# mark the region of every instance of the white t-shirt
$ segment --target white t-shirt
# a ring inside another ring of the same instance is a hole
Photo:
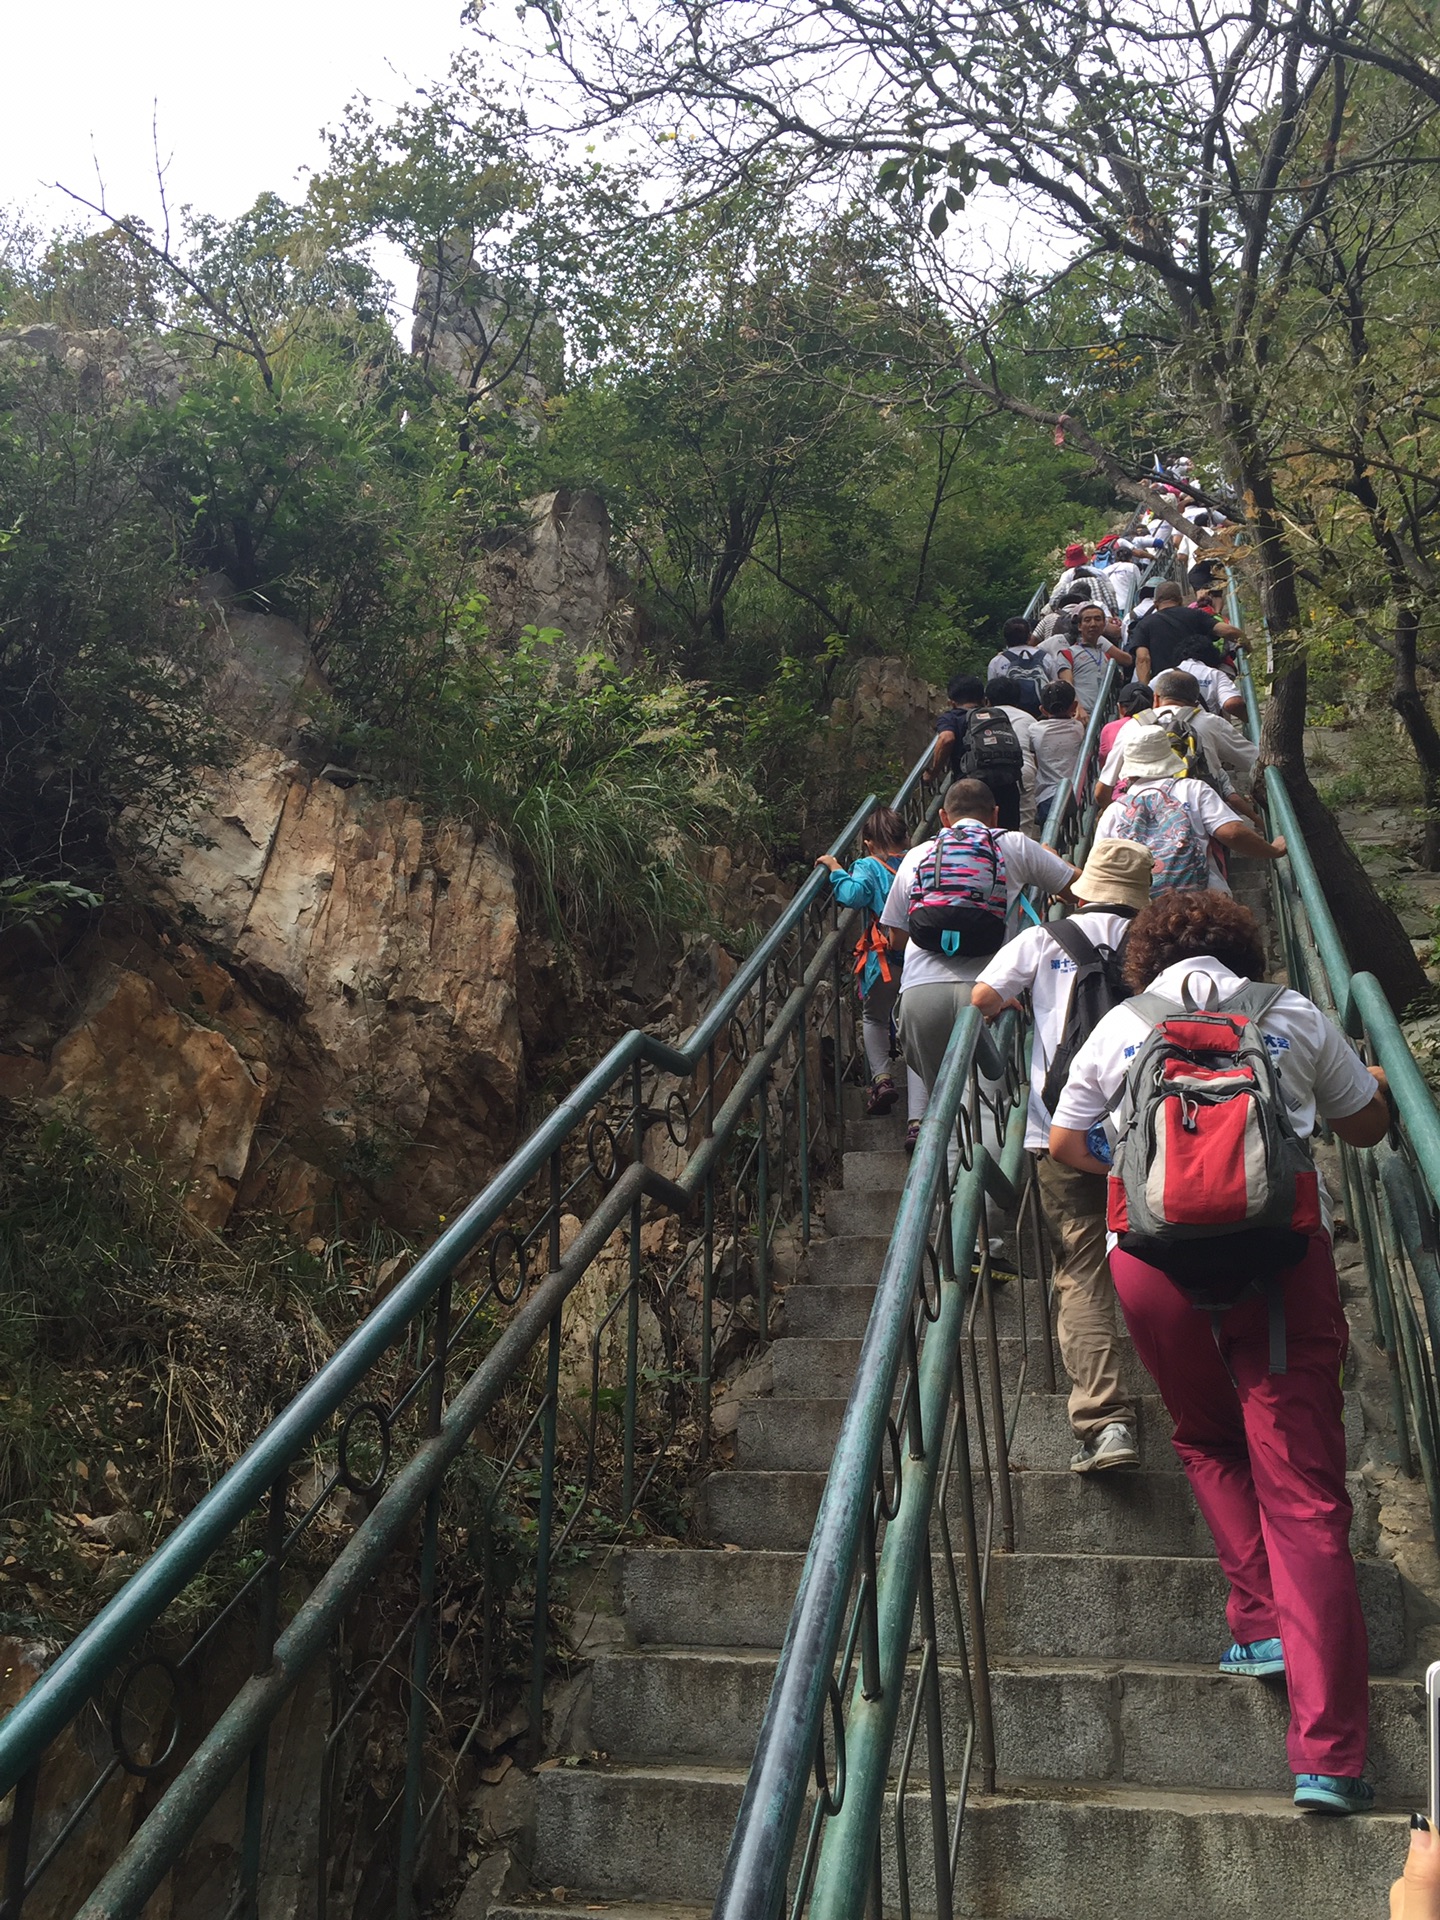
[[[1037,787],[1037,800],[1044,800],[1071,779],[1085,734],[1084,724],[1072,716],[1062,717],[1056,716],[1035,723],[1032,737]]]
[[[1230,888],[1216,861],[1213,836],[1216,829],[1229,823],[1246,824],[1206,782],[1184,776],[1173,780],[1150,780],[1129,783],[1125,797],[1110,804],[1100,816],[1095,829],[1095,839],[1114,837],[1128,800],[1147,786],[1166,785],[1185,807],[1195,830],[1206,847],[1210,889],[1228,894]]]
[[[1205,705],[1218,716],[1228,702],[1242,697],[1236,681],[1222,669],[1191,658],[1181,662],[1181,668],[1197,679]]]
[[[1338,1028],[1313,1001],[1288,989],[1260,1019],[1260,1030],[1275,1067],[1292,1124],[1301,1138],[1312,1135],[1318,1114],[1327,1119],[1342,1119],[1363,1111],[1374,1097],[1376,1083]],[[1125,1004],[1105,1015],[1075,1057],[1053,1118],[1056,1126],[1086,1132],[1109,1114],[1129,1065],[1150,1031],[1145,1021]],[[1200,1004],[1215,1004],[1196,974],[1213,980],[1221,1000],[1250,983],[1208,955],[1176,963],[1157,976],[1145,991],[1182,1003],[1183,982],[1190,977],[1192,997]],[[1330,1211],[1322,1180],[1320,1192],[1323,1219],[1328,1228]],[[1122,1127],[1127,1117],[1123,1105],[1115,1117]]]
[[[1103,639],[1096,647],[1088,647],[1077,639],[1068,650],[1069,658],[1061,660],[1061,665],[1069,667],[1078,703],[1088,713],[1093,711],[1108,663],[1107,646],[1113,643]]]
[[[1007,909],[1012,908],[1023,887],[1038,886],[1053,894],[1061,891],[1070,883],[1076,871],[1070,863],[1017,830],[1001,830],[995,836],[1006,865]],[[922,948],[913,941],[906,942],[900,992],[921,985],[974,982],[991,956],[952,956]],[[886,927],[908,932],[909,901],[918,867],[934,845],[933,839],[908,851],[897,870],[880,922]]]
[[[1115,560],[1107,567],[1105,576],[1108,584],[1112,587],[1117,605],[1126,608],[1130,606],[1139,583],[1140,569],[1133,561]]]
[[[1241,737],[1228,721],[1203,709],[1169,705],[1148,710],[1138,724],[1167,724],[1177,716],[1186,717],[1215,775],[1223,770],[1235,784],[1247,784],[1258,756],[1258,748]],[[1137,724],[1137,717],[1131,716],[1116,735],[1101,770],[1100,780],[1113,790],[1121,779],[1124,751],[1131,728]]]
[[[1048,1146],[1050,1118],[1040,1093],[1063,1035],[1076,966],[1044,927],[1027,927],[986,963],[978,978],[1008,1001],[1028,990],[1032,995],[1033,1035],[1025,1147],[1040,1151]],[[1071,916],[1071,922],[1095,944],[1118,948],[1130,923],[1126,916],[1104,911],[1087,911]]]

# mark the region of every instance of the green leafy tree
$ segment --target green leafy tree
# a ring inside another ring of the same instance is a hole
[[[103,883],[126,836],[161,832],[194,787],[198,769],[221,758],[225,746],[206,697],[209,660],[203,613],[188,596],[166,526],[137,482],[124,409],[82,401],[74,376],[54,363],[11,350],[0,361],[0,492],[6,524],[0,530],[0,875],[36,882]]]

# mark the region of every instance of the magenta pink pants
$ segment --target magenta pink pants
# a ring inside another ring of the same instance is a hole
[[[1209,1314],[1196,1310],[1162,1272],[1118,1250],[1110,1255],[1112,1274],[1134,1344],[1175,1422],[1174,1444],[1213,1538],[1231,1591],[1226,1615],[1239,1643],[1278,1636],[1284,1647],[1291,1716],[1287,1747],[1291,1770],[1356,1778],[1364,1768],[1368,1727],[1368,1643],[1348,1540],[1352,1511],[1346,1488],[1341,1374],[1349,1339],[1327,1234],[1312,1237],[1305,1260],[1284,1275],[1288,1371],[1271,1376],[1266,1302],[1252,1295],[1226,1312],[1220,1326],[1230,1372],[1214,1342]]]

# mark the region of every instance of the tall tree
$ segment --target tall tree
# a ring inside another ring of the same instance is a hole
[[[1339,47],[1370,32],[1361,0],[1259,0],[1240,16],[1217,0],[1188,0],[1177,15],[1160,16],[1137,0],[999,0],[811,0],[785,7],[716,0],[699,15],[681,0],[665,0],[645,13],[569,10],[541,0],[548,34],[570,82],[582,87],[594,120],[686,121],[674,192],[692,198],[766,164],[799,179],[871,170],[878,190],[924,209],[932,242],[927,268],[941,295],[966,280],[972,308],[983,305],[959,252],[940,243],[948,225],[986,179],[1013,197],[1023,240],[1052,248],[1056,279],[1106,260],[1135,281],[1152,312],[1152,345],[1177,412],[1202,422],[1234,485],[1236,509],[1247,524],[1276,667],[1264,735],[1267,756],[1281,767],[1349,941],[1401,1005],[1424,985],[1412,948],[1311,784],[1302,755],[1307,676],[1296,558],[1279,488],[1266,402],[1289,281],[1341,183],[1389,155],[1397,130],[1347,122]],[[952,359],[951,375],[1084,447],[1131,498],[1155,500],[1136,463],[1073,408],[1047,406],[999,381],[984,330]]]

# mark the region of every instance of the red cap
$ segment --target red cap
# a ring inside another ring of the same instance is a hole
[[[1064,555],[1064,563],[1066,567],[1076,567],[1084,564],[1087,557],[1087,551],[1084,543],[1075,543],[1066,547]]]

